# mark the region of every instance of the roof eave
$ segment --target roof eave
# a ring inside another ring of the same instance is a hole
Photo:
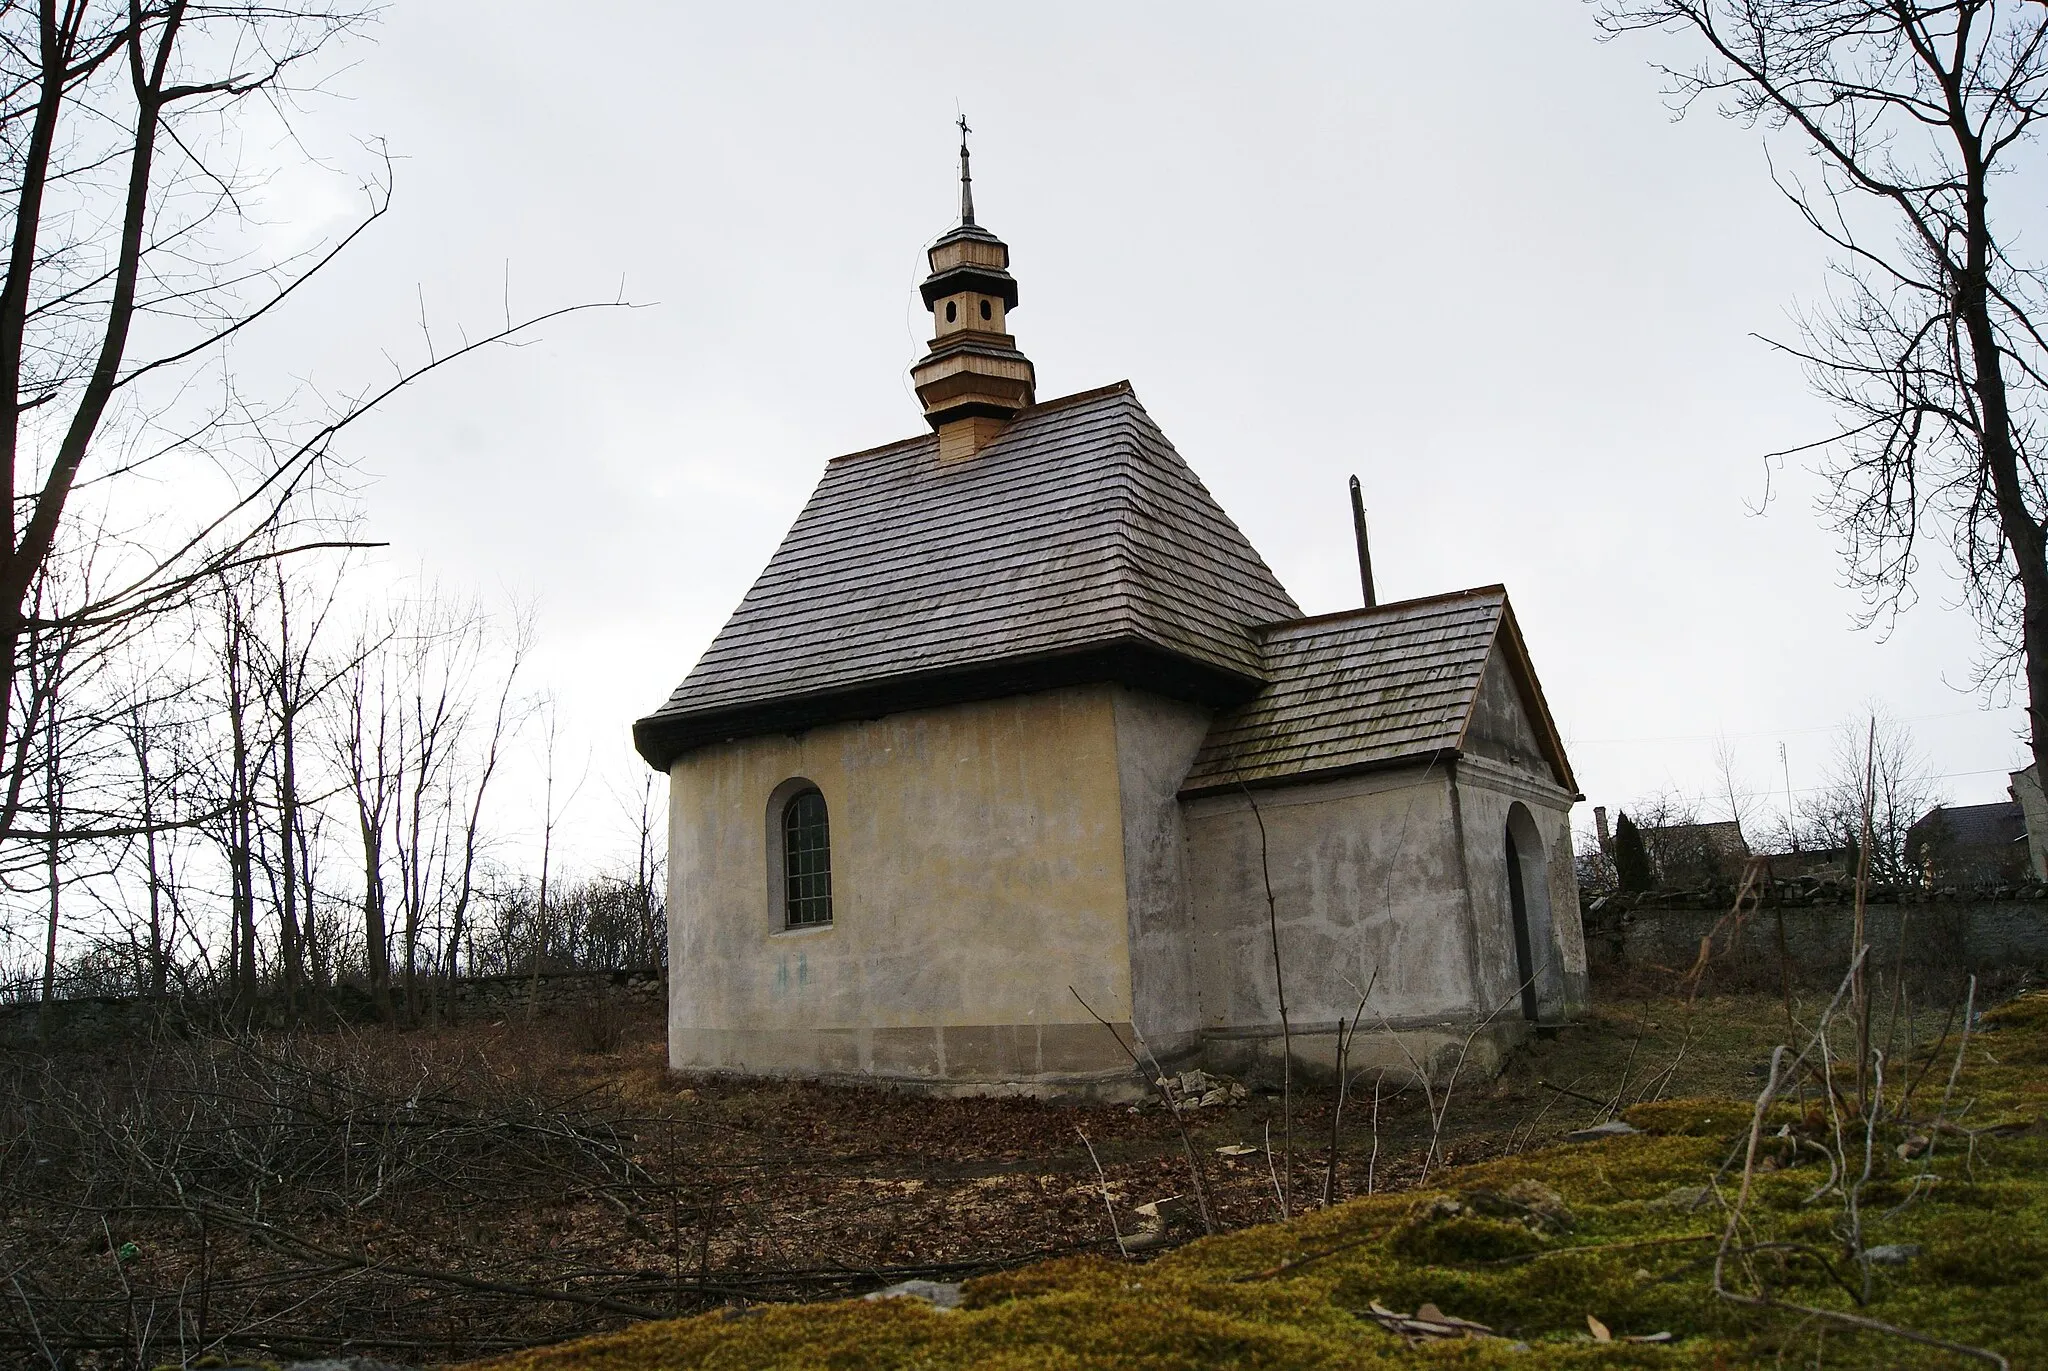
[[[841,689],[751,702],[695,712],[658,713],[637,720],[632,728],[636,750],[654,769],[666,771],[680,757],[703,746],[753,737],[799,732],[825,725],[1087,684],[1119,684],[1217,709],[1243,702],[1264,687],[1264,678],[1185,657],[1142,638],[1120,637],[1061,651],[898,675]]]
[[[1352,776],[1406,769],[1430,769],[1438,764],[1455,761],[1461,755],[1456,747],[1427,749],[1391,756],[1328,766],[1286,770],[1251,776],[1234,776],[1184,786],[1178,793],[1178,799],[1187,800],[1249,790],[1266,790],[1331,781]]]

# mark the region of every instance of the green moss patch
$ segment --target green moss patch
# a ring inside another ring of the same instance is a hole
[[[650,1371],[668,1367],[880,1370],[900,1368],[1159,1368],[1216,1365],[1276,1368],[1702,1368],[1813,1361],[1816,1326],[1802,1315],[1736,1306],[1712,1295],[1708,1276],[1740,1170],[1721,1171],[1754,1106],[1732,1098],[1638,1104],[1624,1116],[1642,1132],[1439,1172],[1429,1193],[1368,1197],[1278,1223],[1200,1240],[1147,1263],[1088,1257],[1052,1262],[968,1282],[961,1309],[944,1313],[907,1299],[768,1307],[655,1323],[480,1365],[495,1371]],[[1728,1269],[1729,1283],[1807,1305],[1849,1311],[2002,1353],[2016,1366],[2048,1366],[2048,1128],[2048,1001],[2036,994],[1987,1016],[1998,1028],[1972,1044],[1949,1111],[1971,1133],[1937,1132],[1932,1155],[1913,1154],[1913,1128],[1879,1128],[1860,1217],[1865,1248],[1888,1245],[1901,1260],[1869,1266],[1870,1303],[1859,1307],[1866,1271],[1850,1250],[1847,1213],[1814,1141],[1826,1136],[1793,1108],[1773,1111],[1742,1234],[1752,1250]],[[1926,1347],[1830,1328],[1825,1365],[1971,1366],[1971,1362]],[[1486,1325],[1502,1336],[1409,1342],[1383,1315],[1424,1309]],[[1930,1123],[1954,1046],[1914,1099],[1916,1128]],[[1595,1342],[1588,1316],[1619,1338],[1669,1332],[1666,1343]]]
[[[1623,1111],[1621,1117],[1635,1127],[1652,1134],[1667,1136],[1729,1136],[1748,1128],[1754,1111],[1753,1102],[1725,1099],[1678,1099],[1636,1104]]]

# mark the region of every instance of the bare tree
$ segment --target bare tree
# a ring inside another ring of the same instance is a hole
[[[215,830],[228,871],[230,890],[230,966],[236,997],[246,1004],[258,994],[256,902],[257,790],[270,759],[261,734],[254,634],[247,576],[224,579],[217,598],[220,630],[216,643],[218,670],[218,710],[227,727],[227,748],[219,775]]]
[[[317,804],[309,801],[303,782],[309,717],[346,674],[350,663],[334,665],[319,654],[320,636],[335,608],[340,569],[278,560],[269,566],[270,635],[257,640],[260,688],[272,745],[270,830],[263,845],[263,860],[277,917],[280,986],[288,1013],[295,1013],[304,990],[324,983],[326,962],[312,910],[317,902],[314,832],[318,825]]]
[[[1757,812],[1760,806],[1758,796],[1748,788],[1748,781],[1741,773],[1735,747],[1726,734],[1716,734],[1712,752],[1715,781],[1715,800],[1730,819],[1747,834],[1754,831]]]
[[[124,736],[134,761],[139,803],[138,812],[147,908],[147,972],[146,991],[152,998],[162,998],[167,990],[168,956],[165,924],[164,867],[159,854],[160,825],[162,802],[159,788],[161,781],[154,758],[159,744],[153,701],[134,699],[122,721]]]
[[[499,769],[506,744],[521,720],[523,706],[514,694],[533,641],[533,619],[530,610],[517,610],[512,635],[487,732],[465,779],[469,789],[468,802],[461,814],[460,854],[443,958],[446,976],[452,980],[456,973],[470,910],[477,893],[478,865],[485,839],[483,817],[486,800]]]
[[[2011,0],[1608,0],[1598,19],[1606,34],[1657,29],[1688,36],[1706,51],[1697,65],[1663,67],[1679,109],[1713,98],[1726,116],[1765,126],[1805,154],[1811,177],[1773,170],[1778,186],[1806,223],[1835,250],[1836,291],[1804,319],[1798,340],[1774,344],[1803,363],[1812,386],[1838,410],[1838,431],[1788,453],[1815,454],[1832,485],[1827,508],[1873,620],[1911,603],[1922,529],[1938,529],[1961,566],[1970,604],[1991,644],[1983,679],[2000,679],[2015,659],[2025,671],[2033,758],[2048,776],[2048,543],[2043,421],[2048,414],[2048,272],[2018,254],[2017,210],[2031,209],[2031,180],[2009,174],[2025,169],[2048,104],[2048,9]]]
[[[47,913],[42,998],[46,1003],[54,999],[61,918],[62,864],[63,847],[59,835],[64,825],[63,778],[60,722],[63,714],[54,680],[63,676],[64,658],[60,652],[41,656],[39,664],[54,678],[50,698],[43,711],[43,778],[47,831],[45,835]]]
[[[435,1011],[433,978],[456,975],[464,931],[490,838],[487,806],[509,741],[525,714],[517,686],[531,642],[530,617],[521,614],[505,632],[479,603],[428,589],[395,600],[386,617],[365,625],[338,674],[340,685],[328,714],[327,755],[353,805],[361,862],[366,971],[381,1007],[396,976],[408,1020]],[[396,966],[387,949],[397,941]]]
[[[380,402],[439,367],[584,305],[502,324],[442,351],[428,334],[426,359],[332,401],[276,403],[245,395],[229,354],[298,297],[301,289],[379,220],[389,204],[389,162],[371,171],[364,215],[337,239],[277,258],[270,226],[248,216],[267,171],[250,150],[288,146],[293,102],[337,39],[362,29],[367,11],[308,0],[193,5],[187,0],[29,0],[0,7],[0,205],[7,263],[0,289],[0,497],[11,518],[0,561],[0,839],[15,836],[29,741],[40,733],[35,697],[16,686],[53,627],[104,635],[180,606],[240,567],[342,541],[305,498],[325,483],[335,442]],[[113,549],[99,584],[36,606],[32,594],[53,565],[89,549]],[[173,475],[189,498],[166,503],[160,493]]]
[[[1908,850],[1908,834],[1915,822],[1941,801],[1942,792],[1929,774],[1930,765],[1909,728],[1877,703],[1836,729],[1822,785],[1802,796],[1798,809],[1797,846],[1808,851],[1843,850],[1860,855],[1867,793],[1869,808],[1868,876],[1877,885],[1912,885],[1919,878]],[[1861,862],[1851,859],[1844,869],[1853,872]]]
[[[556,702],[550,697],[541,702],[539,709],[544,771],[541,862],[533,933],[532,966],[527,1012],[530,1019],[537,1011],[543,959],[553,930],[550,885],[553,844],[556,828],[580,792],[588,776],[588,758],[583,772],[560,805],[556,802],[558,723]]]
[[[663,885],[665,862],[656,834],[667,809],[657,791],[655,773],[643,768],[636,768],[640,773],[641,787],[633,814],[636,842],[633,884],[635,909],[644,934],[654,945],[647,960],[666,962],[666,894]]]
[[[386,896],[385,855],[394,797],[400,778],[396,740],[389,722],[390,688],[380,650],[387,636],[381,628],[367,624],[359,635],[343,684],[328,743],[351,800],[360,847],[361,893],[364,968],[374,1003],[386,1021],[396,1018],[391,996],[390,946]]]

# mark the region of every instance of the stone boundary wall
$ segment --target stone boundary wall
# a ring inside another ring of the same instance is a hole
[[[1917,977],[2048,970],[2048,899],[2035,897],[1917,894],[1872,901],[1866,906],[1866,936],[1871,946],[1870,965],[1886,969],[1898,964],[1902,928],[1906,939],[1906,964]],[[1684,970],[1694,964],[1702,939],[1711,936],[1733,903],[1682,897],[1666,901],[1651,893],[1629,907],[1587,910],[1585,927],[1590,968],[1595,975]],[[1850,961],[1854,915],[1853,901],[1787,903],[1775,909],[1768,903],[1747,919],[1733,945],[1725,927],[1714,943],[1715,959],[1767,966],[1775,976],[1779,916],[1782,911],[1786,948],[1795,972],[1810,979],[1841,975]]]
[[[147,997],[96,997],[65,1000],[0,1004],[0,1047],[87,1046],[136,1038],[155,1032],[188,1033],[222,1023],[228,1004],[221,998],[155,1000]],[[657,1008],[665,1003],[665,970],[655,967],[612,971],[542,973],[535,1002],[541,1013],[557,1013],[599,1000]],[[524,1011],[535,988],[529,973],[465,978],[442,990],[441,1002],[456,1022],[485,1021]],[[346,983],[332,990],[308,1022],[376,1023],[376,1009],[366,989]],[[282,1023],[281,1006],[268,999],[258,1005],[257,1022],[273,1026]]]

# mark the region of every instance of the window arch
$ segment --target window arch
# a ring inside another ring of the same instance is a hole
[[[788,929],[828,925],[832,922],[831,869],[828,810],[823,795],[814,785],[792,793],[782,804],[779,820],[783,922]]]

